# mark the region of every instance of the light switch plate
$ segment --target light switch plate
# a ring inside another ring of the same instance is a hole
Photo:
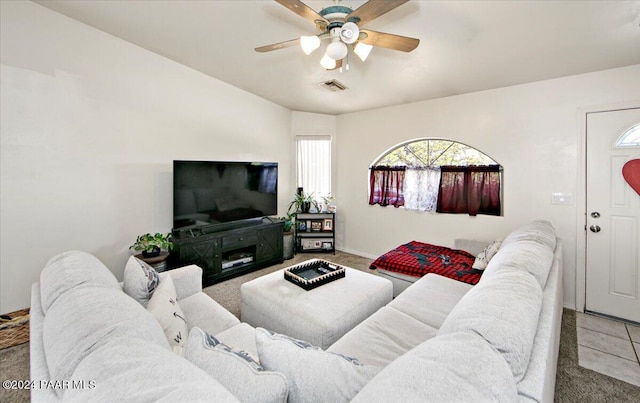
[[[552,192],[551,204],[560,205],[572,205],[574,204],[574,200],[573,193],[555,192],[553,194]]]

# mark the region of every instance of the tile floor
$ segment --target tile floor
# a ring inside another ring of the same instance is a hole
[[[576,312],[579,365],[603,374],[619,379],[640,387],[640,327],[593,315]]]

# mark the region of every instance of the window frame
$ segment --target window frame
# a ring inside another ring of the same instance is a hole
[[[298,188],[302,187],[305,193],[313,193],[314,197],[320,197],[327,196],[332,194],[333,170],[333,139],[331,135],[322,135],[298,135],[294,136],[295,168],[295,183]],[[324,141],[328,142],[327,146],[328,146],[327,154],[329,160],[326,166],[327,170],[328,190],[327,194],[321,194],[312,189],[305,188],[303,183],[304,179],[303,178],[304,174],[300,172],[300,168],[303,163],[301,160],[301,156],[299,146],[299,141]]]
[[[460,144],[464,146],[472,149],[482,154],[491,160],[495,165],[499,165],[502,170],[502,165],[498,163],[495,159],[488,154],[466,143],[459,141],[442,137],[421,137],[408,140],[397,144],[387,149],[382,153],[377,156],[373,163],[371,163],[369,168],[380,165],[380,161],[386,156],[398,148],[406,146],[407,144],[424,141],[445,141]],[[450,165],[448,164],[440,164],[438,165],[431,165],[433,166]]]
[[[420,165],[411,165],[407,164],[397,165],[391,165],[381,164],[381,161],[390,154],[397,150],[410,144],[426,141],[440,141],[449,142],[452,144],[433,161],[428,161],[428,163],[437,162],[440,157],[446,153],[449,148],[455,144],[459,144],[480,154],[485,158],[492,162],[488,164],[477,164],[473,163],[461,164],[454,164],[453,166],[464,167],[488,167],[493,166],[497,167],[499,174],[500,188],[499,192],[500,210],[499,214],[491,214],[481,213],[482,215],[497,216],[501,217],[504,216],[504,167],[491,156],[475,147],[463,142],[446,138],[438,137],[420,137],[398,143],[387,149],[376,157],[374,161],[369,166],[369,178],[371,178],[371,170],[383,166],[394,168],[404,167],[408,169],[413,168],[424,169],[445,166],[451,166],[453,165],[449,163],[426,165],[417,155],[415,159],[423,163]],[[371,184],[368,188],[368,198],[371,206],[377,204],[385,206],[379,203],[371,204]],[[430,212],[438,214],[456,214],[448,212],[437,212],[437,208]],[[394,206],[405,209],[411,210],[403,206]]]
[[[627,137],[630,137],[633,132],[640,132],[640,123],[637,123],[623,131],[621,135],[617,139],[615,143],[615,148],[629,148],[640,147],[640,141],[632,143],[625,143]]]

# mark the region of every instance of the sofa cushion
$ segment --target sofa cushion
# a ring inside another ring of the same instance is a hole
[[[303,341],[293,339],[287,336],[270,332],[262,328],[256,328],[256,342],[261,364],[266,369],[283,373],[289,382],[289,403],[306,402],[346,402],[351,400],[365,384],[379,372],[380,368],[362,365],[357,359],[323,351],[321,348],[313,346]]]
[[[41,307],[45,314],[57,299],[69,290],[85,287],[97,287],[109,289],[120,290],[120,287],[115,277],[104,264],[92,255],[81,251],[68,251],[55,256],[50,259],[40,274],[41,294]]]
[[[160,325],[173,351],[180,355],[183,355],[188,335],[188,330],[185,315],[178,302],[176,292],[170,276],[163,280],[154,293],[147,306],[147,310],[151,312]]]
[[[250,355],[256,362],[259,362],[259,356],[257,350],[255,338],[255,328],[254,328],[246,323],[242,322],[225,330],[222,332],[215,334],[216,338],[227,345],[244,351]]]
[[[438,336],[462,331],[476,333],[489,342],[495,349],[501,353],[511,369],[516,381],[520,381],[526,372],[529,362],[534,338],[536,334],[542,299],[542,291],[539,284],[530,274],[519,271],[499,271],[489,279],[478,284],[464,296],[452,311],[438,331]]]
[[[502,245],[503,247],[520,240],[531,240],[546,246],[553,251],[556,245],[556,241],[555,230],[553,226],[549,221],[543,220],[535,220],[514,230],[503,240]]]
[[[493,258],[486,269],[479,283],[487,280],[493,276],[497,271],[519,271],[528,273],[534,277],[542,288],[545,287],[550,269],[553,261],[553,251],[535,241],[525,240],[520,240],[501,247],[499,251]]]
[[[455,306],[468,291],[473,288],[473,285],[468,284],[435,274],[430,273],[416,281],[412,286],[407,289],[393,300],[388,306],[392,307],[434,328],[438,329]]]
[[[493,242],[482,250],[482,251],[478,253],[474,262],[471,268],[478,270],[484,270],[487,266],[490,261],[498,251],[500,247],[502,242],[498,240]]]
[[[89,381],[95,381],[93,387],[66,389],[63,400],[71,402],[176,402],[182,401],[195,402],[238,402],[231,392],[203,371],[186,360],[172,353],[169,349],[160,347],[136,336],[113,339],[97,348],[80,363],[69,379],[84,381],[86,386]],[[142,307],[127,297],[134,304]]]
[[[548,221],[534,221],[513,231],[505,238],[498,252],[489,263],[483,274],[480,282],[489,278],[496,272],[500,270],[514,270],[525,271],[534,276],[543,289],[546,284],[547,279],[553,260],[553,255],[556,245],[555,229]]]
[[[457,249],[463,250],[475,256],[479,253],[486,247],[492,243],[490,242],[477,240],[473,240],[461,238],[455,238],[454,241],[454,248]]]
[[[534,340],[532,352],[525,377],[517,384],[518,392],[523,402],[525,396],[531,401],[544,402],[553,401],[558,359],[563,308],[562,283],[562,246],[558,244],[554,256],[554,260],[545,289],[543,290],[541,311],[539,317],[537,332]]]
[[[128,260],[124,270],[124,275],[123,288],[124,292],[146,307],[150,299],[160,282],[158,274],[151,266],[132,255]]]
[[[182,302],[188,297],[195,294],[203,292],[202,285],[203,270],[198,266],[193,264],[158,273],[160,282],[168,275],[172,278],[177,294],[178,299]]]
[[[328,348],[326,351],[345,355],[358,357],[361,363],[382,368],[411,349],[430,338],[435,336],[437,329],[426,324],[390,306],[385,306],[350,331]]]
[[[179,300],[180,306],[185,314],[188,328],[198,327],[210,334],[215,335],[240,323],[239,319],[206,294],[201,291],[184,299]]]
[[[472,333],[453,333],[433,338],[418,346],[393,362],[372,379],[354,398],[353,402],[471,402],[514,402],[518,400],[515,382],[508,366],[499,353],[482,338]]]
[[[115,289],[85,286],[72,289],[60,296],[50,308],[44,319],[43,330],[43,343],[51,380],[68,380],[80,362],[87,356],[105,343],[125,337],[135,338],[143,340],[149,345],[153,344],[168,350],[169,345],[157,321],[139,304],[122,292],[119,288]],[[86,379],[97,379],[93,377]]]
[[[185,358],[203,370],[218,381],[230,391],[242,402],[279,402],[286,403],[288,394],[288,383],[284,375],[278,372],[266,371],[244,351],[233,349],[222,343],[216,338],[196,327],[191,329],[185,352]]]

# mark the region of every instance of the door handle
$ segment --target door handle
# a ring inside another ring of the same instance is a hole
[[[597,233],[601,231],[601,227],[597,225],[592,225],[588,228],[592,231],[591,232]]]

